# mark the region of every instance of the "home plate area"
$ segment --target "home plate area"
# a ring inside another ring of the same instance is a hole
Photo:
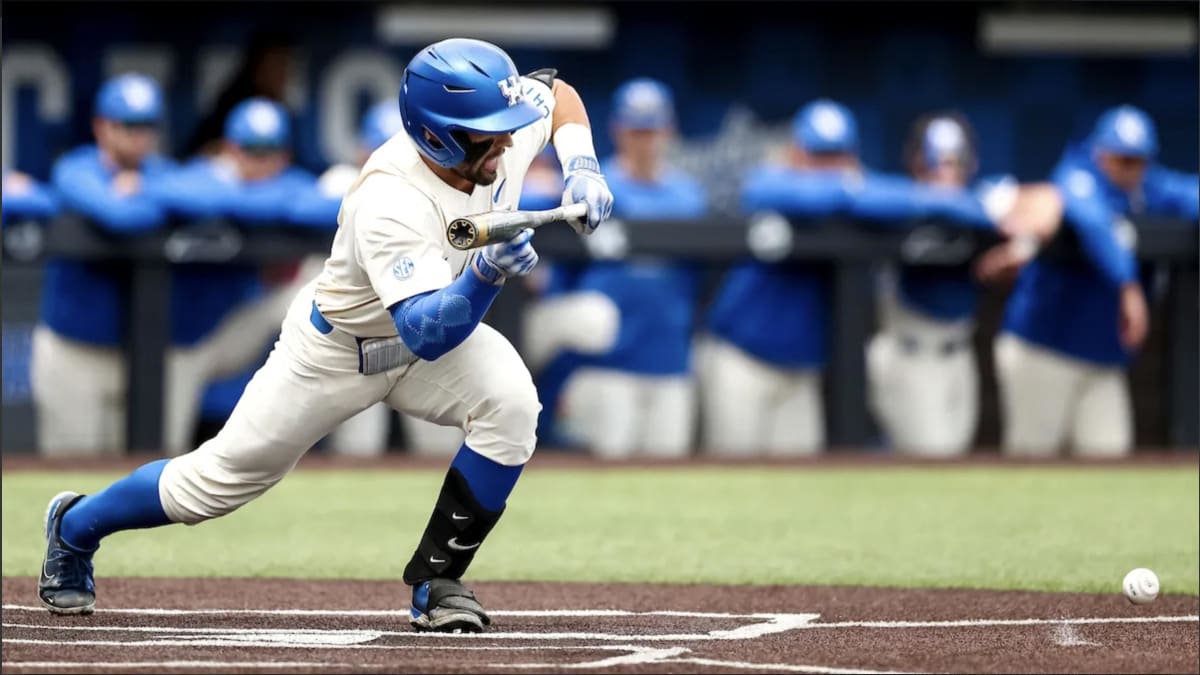
[[[407,625],[407,589],[395,582],[264,579],[100,579],[98,612],[88,617],[54,617],[38,606],[33,577],[3,579],[3,671],[7,673],[110,672],[229,673],[473,672],[732,673],[1046,672],[1196,672],[1200,665],[1200,602],[1196,597],[1166,596],[1147,606],[1133,606],[1117,593],[1103,595],[955,590],[909,590],[845,587],[744,586],[483,582],[471,584],[494,618],[490,632],[480,635],[417,634]]]

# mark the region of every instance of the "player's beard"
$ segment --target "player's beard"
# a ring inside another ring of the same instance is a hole
[[[489,186],[498,178],[499,158],[504,153],[505,148],[495,148],[495,140],[489,140],[476,143],[465,143],[466,151],[464,160],[452,169],[455,173],[477,185]],[[488,167],[492,164],[495,159],[494,166]]]

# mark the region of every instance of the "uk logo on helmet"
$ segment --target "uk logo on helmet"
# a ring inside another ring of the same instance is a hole
[[[516,104],[521,101],[523,97],[523,93],[520,81],[518,76],[511,76],[497,83],[502,93],[508,100],[508,105],[511,106]]]

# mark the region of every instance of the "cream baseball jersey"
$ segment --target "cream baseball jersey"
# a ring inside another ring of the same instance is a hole
[[[490,186],[477,185],[469,195],[446,184],[422,160],[417,149],[407,134],[397,134],[373,153],[344,198],[338,215],[339,227],[323,269],[315,284],[315,303],[325,319],[336,328],[361,338],[397,336],[397,331],[388,308],[401,300],[446,286],[464,270],[471,252],[454,250],[447,241],[446,226],[454,218],[496,210],[514,210],[518,204],[523,180],[532,160],[550,142],[554,97],[543,82],[522,77],[523,94],[545,112],[542,119],[513,133],[513,145],[501,156],[496,179]]]

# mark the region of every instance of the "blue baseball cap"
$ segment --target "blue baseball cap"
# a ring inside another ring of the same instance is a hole
[[[404,124],[397,100],[393,99],[388,99],[379,102],[369,108],[363,117],[359,131],[359,142],[364,148],[373,151],[382,145],[394,135],[404,130]]]
[[[97,93],[95,114],[101,117],[128,124],[149,124],[159,122],[163,113],[163,99],[161,90],[156,81],[149,77],[138,73],[128,73],[108,79]]]
[[[827,99],[819,99],[803,107],[797,114],[793,123],[793,135],[795,143],[807,151],[820,153],[833,152],[858,152],[858,134],[857,123],[853,115],[846,107]]]
[[[673,95],[670,89],[663,83],[653,79],[644,77],[630,80],[619,87],[614,94],[612,119],[615,126],[622,128],[643,130],[654,129],[667,129],[674,126],[675,119]]]
[[[240,147],[269,148],[285,148],[290,140],[290,122],[286,110],[279,103],[265,98],[255,97],[241,102],[232,109],[226,120],[224,131],[225,138]]]
[[[1149,159],[1157,154],[1158,148],[1156,128],[1150,117],[1143,111],[1131,105],[1123,105],[1108,110],[1100,116],[1091,135],[1091,146],[1120,155],[1138,157]]]
[[[973,154],[966,130],[956,120],[949,117],[936,117],[926,125],[921,142],[923,160],[926,167],[935,167],[947,158],[955,159],[965,165],[971,164]]]

